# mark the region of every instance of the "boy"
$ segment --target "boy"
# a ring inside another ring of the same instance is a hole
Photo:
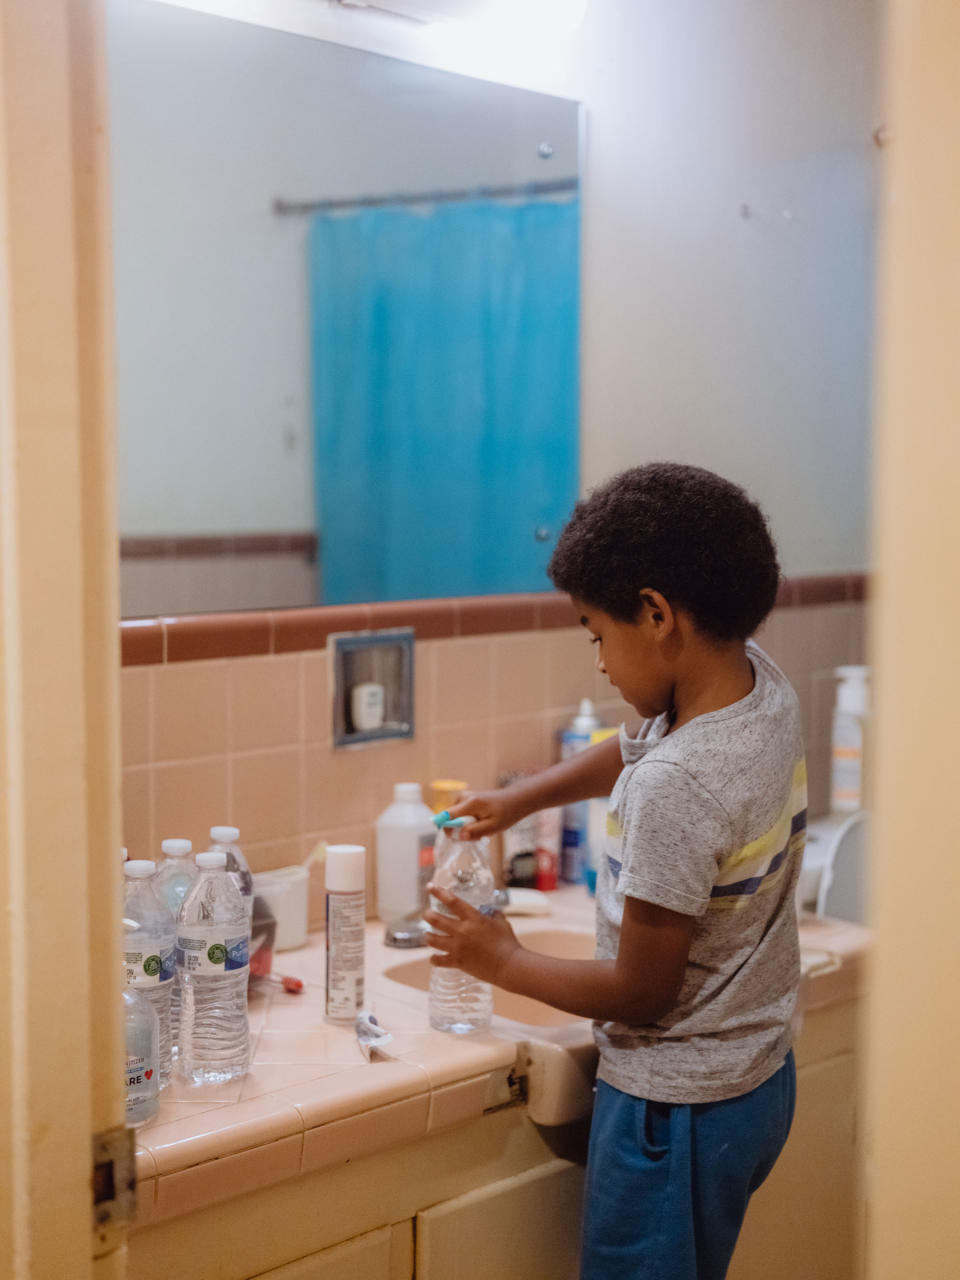
[[[505,790],[468,794],[449,812],[476,817],[470,833],[480,836],[502,829],[536,808],[611,794],[607,850],[597,879],[597,959],[573,961],[533,954],[521,945],[503,916],[485,917],[444,891],[434,892],[454,916],[429,912],[433,964],[459,967],[472,975],[593,1020],[600,1057],[586,1180],[581,1280],[723,1280],[750,1196],[768,1174],[788,1135],[796,1093],[790,1029],[800,977],[794,893],[803,849],[806,812],[805,770],[797,698],[782,672],[749,640],[775,603],[779,577],[776,553],[762,513],[740,488],[701,468],[655,463],[620,474],[577,505],[548,567],[556,587],[569,593],[597,650],[597,665],[644,720],[635,738],[626,732]]]

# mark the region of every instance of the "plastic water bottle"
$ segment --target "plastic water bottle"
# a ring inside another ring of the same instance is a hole
[[[441,830],[436,841],[434,883],[449,890],[482,912],[492,914],[494,910],[495,880],[490,866],[487,839],[472,840],[465,836],[454,837]],[[432,966],[430,981],[430,1024],[434,1029],[461,1034],[489,1030],[492,1013],[492,986],[456,969]],[[438,912],[450,914],[442,904],[434,900],[433,907]]]
[[[192,851],[192,843],[189,839],[170,838],[162,841],[161,848],[164,858],[157,871],[157,888],[175,921],[178,916],[180,907],[199,873],[190,855]],[[171,1050],[174,1058],[178,1057],[179,1035],[180,987],[179,974],[175,973],[171,996],[170,1014],[171,1030]]]
[[[161,849],[164,857],[157,869],[156,886],[169,909],[175,918],[186,896],[199,874],[196,865],[190,856],[192,852],[192,842],[187,839],[172,838],[162,840]]]
[[[142,1124],[156,1114],[158,1107],[159,1081],[159,1021],[156,1013],[149,1001],[136,987],[126,986],[123,991],[126,1056],[125,1087],[126,1094],[125,1123],[128,1129]]]
[[[154,862],[145,860],[129,860],[124,865],[125,882],[123,911],[125,935],[124,947],[127,984],[136,988],[149,1000],[157,1015],[159,1024],[159,1076],[161,1089],[168,1082],[171,1069],[171,1046],[170,1003],[175,967],[176,928],[174,918],[167,909],[156,887]]]
[[[377,892],[377,916],[387,923],[422,912],[426,903],[425,887],[432,877],[437,830],[432,821],[431,811],[423,801],[420,784],[415,783],[395,783],[393,801],[376,820]]]
[[[242,897],[247,914],[248,922],[252,921],[254,896],[254,883],[252,873],[239,844],[239,829],[232,826],[215,826],[210,828],[211,851],[223,851],[226,855],[226,868],[234,880]]]
[[[177,927],[177,961],[181,985],[179,1073],[194,1084],[223,1083],[246,1074],[250,1056],[247,1002],[249,924],[244,903],[232,875],[227,872],[227,854],[221,850],[197,854],[198,877],[180,909]]]
[[[568,882],[579,883],[583,881],[587,854],[588,826],[587,801],[580,801],[563,807],[563,816],[560,861],[560,878]],[[590,747],[592,733],[601,727],[591,700],[584,697],[580,702],[579,712],[561,734],[561,759],[565,760]]]

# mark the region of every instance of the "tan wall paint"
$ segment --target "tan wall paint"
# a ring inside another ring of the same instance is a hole
[[[887,121],[891,139],[887,163],[881,289],[878,466],[875,543],[877,556],[874,656],[877,672],[875,946],[868,1056],[869,1142],[867,1177],[870,1280],[954,1280],[960,1273],[960,1215],[957,1211],[960,1123],[956,1065],[960,1055],[960,1021],[957,910],[960,886],[956,809],[956,744],[960,713],[960,677],[958,673],[960,512],[956,488],[960,465],[960,222],[960,150],[955,137],[960,110],[960,9],[955,0],[891,0],[888,18]]]
[[[0,1037],[0,1274],[11,1280],[43,1277],[84,1280],[93,1275],[90,1179],[91,1132],[122,1124],[122,1037],[119,1007],[119,818],[118,687],[113,440],[110,401],[110,298],[108,286],[101,16],[99,0],[0,0],[0,217],[3,231],[0,432],[0,878],[5,917]],[[123,1251],[116,1250],[95,1267],[98,1280],[123,1274]]]

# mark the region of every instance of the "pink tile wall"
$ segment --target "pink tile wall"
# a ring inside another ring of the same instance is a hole
[[[394,782],[459,776],[475,786],[491,786],[503,769],[540,768],[556,759],[556,734],[586,695],[596,700],[602,718],[611,725],[630,713],[593,665],[594,653],[580,628],[565,628],[419,640],[416,646],[416,739],[336,752],[332,749],[327,650],[125,667],[122,672],[124,838],[132,857],[154,856],[164,836],[186,836],[203,849],[210,825],[228,822],[238,826],[254,871],[301,861],[320,839],[367,844],[373,881],[373,822],[390,800]],[[758,638],[795,684],[803,710],[811,783],[811,813],[826,808],[830,716],[833,698],[832,666],[864,660],[864,603],[846,602],[777,609]],[[311,895],[313,919],[323,910],[320,876]]]

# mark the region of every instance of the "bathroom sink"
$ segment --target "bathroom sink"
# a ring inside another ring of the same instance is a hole
[[[506,992],[494,987],[493,1010],[494,1015],[493,1033],[507,1036],[518,1044],[518,1070],[527,1080],[527,1108],[530,1119],[539,1125],[554,1126],[577,1121],[590,1113],[597,1054],[590,1021],[558,1010],[531,998]],[[593,959],[595,952],[594,932],[570,927],[547,927],[519,918],[512,921],[522,945],[537,953],[572,959]],[[383,967],[384,978],[427,995],[431,969],[429,955],[422,955]]]
[[[560,1011],[532,998],[500,990],[494,987],[493,1014],[527,1026],[547,1028],[560,1028],[583,1023],[583,1018]],[[596,940],[591,932],[552,928],[527,930],[518,933],[522,944],[535,953],[573,959],[593,959]],[[423,955],[384,969],[384,977],[403,985],[424,991],[429,989],[431,966],[429,956]]]

